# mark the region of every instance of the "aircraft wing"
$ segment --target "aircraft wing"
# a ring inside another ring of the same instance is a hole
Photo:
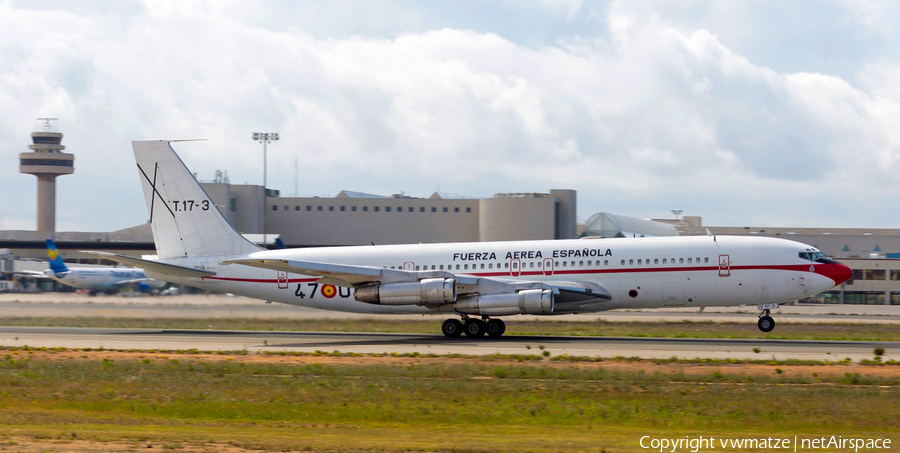
[[[51,279],[42,272],[27,270],[21,270],[13,273],[14,276],[34,278],[45,279]]]
[[[428,278],[451,278],[455,280],[459,295],[485,294],[494,294],[519,291],[525,289],[552,289],[561,303],[572,303],[602,300],[609,300],[613,297],[606,288],[596,283],[576,281],[535,281],[489,277],[481,277],[434,270],[417,271],[390,269],[368,266],[347,265],[308,261],[277,259],[252,259],[244,258],[224,261],[219,264],[226,265],[236,264],[306,275],[321,276],[320,283],[346,287],[355,287],[373,284],[414,282]]]
[[[457,276],[451,273],[443,271],[417,271],[390,269],[370,266],[347,265],[309,261],[274,259],[235,259],[221,262],[222,265],[240,264],[248,266],[282,271],[304,275],[318,276],[323,277],[320,282],[345,287],[353,287],[376,283],[395,283],[415,281],[425,278],[457,278],[460,283],[476,284],[478,277],[464,276]]]

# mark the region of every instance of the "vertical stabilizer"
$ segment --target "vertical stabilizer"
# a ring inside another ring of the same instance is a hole
[[[242,255],[262,250],[239,235],[221,214],[212,201],[171,147],[168,140],[132,141],[139,174],[150,217],[151,226],[159,258],[195,257],[225,255]]]
[[[63,260],[59,254],[58,248],[55,244],[51,239],[47,239],[46,242],[47,253],[49,261],[50,269],[55,273],[64,273],[69,271]]]

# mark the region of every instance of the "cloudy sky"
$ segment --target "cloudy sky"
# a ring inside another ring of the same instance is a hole
[[[26,151],[38,117],[57,117],[67,150],[76,153],[76,174],[58,178],[58,231],[108,231],[144,223],[147,216],[129,142],[134,139],[207,138],[205,142],[176,144],[176,150],[200,179],[212,179],[216,170],[227,171],[232,183],[262,183],[261,146],[250,139],[253,131],[279,131],[282,139],[269,147],[269,186],[293,196],[296,158],[300,196],[335,196],[341,189],[427,197],[436,190],[482,198],[497,192],[545,192],[552,188],[577,189],[580,221],[599,211],[642,217],[671,217],[672,208],[703,217],[706,225],[743,226],[900,227],[900,4],[888,1],[643,1],[521,0],[430,2],[396,1],[208,1],[0,1],[0,229],[35,229],[35,177],[18,173],[17,154]]]

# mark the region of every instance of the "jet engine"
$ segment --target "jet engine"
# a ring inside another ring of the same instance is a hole
[[[389,283],[357,287],[354,296],[357,301],[385,305],[407,305],[422,304],[427,305],[451,303],[456,301],[457,296],[454,278],[430,278],[414,282],[400,283]]]
[[[473,296],[460,299],[455,305],[456,311],[460,313],[476,315],[496,316],[521,314],[545,315],[554,313],[554,296],[552,291],[547,289],[534,289],[532,290],[524,290],[513,293],[507,293]]]

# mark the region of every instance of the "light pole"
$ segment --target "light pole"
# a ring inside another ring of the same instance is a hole
[[[267,191],[267,167],[266,163],[267,143],[279,140],[279,135],[277,132],[273,133],[263,133],[253,132],[253,140],[262,143],[263,147],[263,200],[262,204],[263,212],[263,219],[264,223],[263,228],[263,242],[264,248],[268,249],[267,242]]]

